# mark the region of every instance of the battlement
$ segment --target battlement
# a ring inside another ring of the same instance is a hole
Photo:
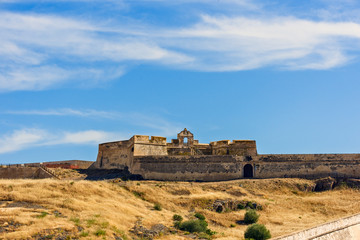
[[[221,140],[219,141],[214,141],[210,143],[210,145],[215,146],[232,145],[251,145],[256,147],[256,141],[254,140],[231,140],[233,141],[227,140]]]
[[[147,135],[134,135],[130,140],[134,141],[132,142],[135,143],[149,143],[150,141],[149,136]]]
[[[151,136],[151,137],[147,135],[135,135],[129,140],[131,141],[135,144],[157,144],[166,145],[166,137],[155,136]]]
[[[165,141],[167,140],[166,137],[155,136],[151,136],[151,138],[150,142],[154,144],[161,144],[166,145],[167,142]]]
[[[141,135],[135,135],[128,140],[100,144],[97,160],[93,165],[94,168],[109,169],[126,169],[133,174],[139,174],[145,179],[168,180],[192,180],[213,181],[228,180],[240,178],[260,178],[283,177],[307,177],[324,176],[347,177],[358,177],[360,172],[360,154],[279,154],[257,155],[256,140],[226,140],[214,141],[209,144],[201,143],[194,139],[194,135],[186,128],[177,135],[177,139],[173,139],[168,144],[165,137]]]
[[[210,145],[214,146],[218,146],[229,145],[230,144],[230,140],[221,140],[219,141],[215,141],[210,143]]]

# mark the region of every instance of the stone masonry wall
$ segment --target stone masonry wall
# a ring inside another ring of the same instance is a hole
[[[52,176],[38,167],[10,167],[8,168],[0,168],[0,179],[34,179],[51,178]]]
[[[360,178],[360,154],[306,154],[304,155],[260,155],[250,159],[246,156],[234,156],[230,155],[218,156],[214,155],[192,156],[152,156],[134,157],[133,163],[130,169],[131,173],[142,175],[145,179],[162,180],[181,180],[218,181],[244,178],[244,166],[248,164],[252,166],[253,170],[254,178],[300,177],[311,178],[326,177],[324,176]]]
[[[130,168],[131,173],[142,175],[145,179],[160,180],[184,180],[213,181],[228,180],[240,178],[243,176],[243,157],[239,156],[172,156],[160,157],[156,156],[134,157],[134,161],[131,170]]]
[[[169,154],[168,153],[166,145],[151,144],[135,143],[134,146],[134,156],[141,156],[156,155],[160,156],[165,155]]]
[[[352,161],[357,160],[355,161],[360,161],[360,154],[261,154],[263,155],[258,155],[257,159],[258,161],[267,162],[290,162],[307,161]]]
[[[127,166],[130,166],[132,162],[132,154],[131,150],[132,146],[132,142],[130,141],[122,141],[118,142],[113,142],[101,144],[99,145],[99,149],[97,159],[95,163],[94,163],[92,167],[96,168],[115,169],[123,169]]]
[[[292,177],[303,177],[312,178],[328,176],[337,177],[352,177],[356,178],[360,177],[360,154],[286,154],[280,155],[258,155],[255,162],[255,177],[258,178]]]

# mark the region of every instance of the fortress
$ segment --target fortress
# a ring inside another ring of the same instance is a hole
[[[194,139],[194,135],[186,128],[177,135],[177,139],[172,139],[169,144],[164,137],[135,135],[128,140],[100,144],[97,159],[91,168],[108,169],[126,169],[132,174],[140,175],[145,179],[178,181],[176,180],[195,181],[218,181],[245,178],[261,178],[292,177],[315,178],[328,176],[350,178],[360,178],[360,154],[258,154],[255,140],[225,140],[212,142],[208,144],[203,144]]]

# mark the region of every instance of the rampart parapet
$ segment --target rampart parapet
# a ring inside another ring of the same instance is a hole
[[[99,144],[99,151],[97,159],[92,167],[107,169],[127,169],[133,174],[140,174],[144,179],[165,180],[216,181],[243,178],[299,177],[306,177],[310,178],[327,176],[340,177],[355,177],[360,178],[360,154],[268,154],[264,155],[258,154],[255,140],[226,140],[214,141],[208,144],[202,143],[194,139],[194,134],[185,128],[177,135],[177,139],[173,139],[168,143],[166,137],[141,135],[135,135],[129,140]]]

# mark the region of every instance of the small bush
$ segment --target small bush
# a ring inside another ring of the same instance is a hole
[[[197,219],[198,220],[191,220],[183,222],[180,224],[179,229],[185,231],[192,232],[190,233],[197,232],[206,232],[207,228],[208,225],[206,221]]]
[[[198,234],[199,239],[202,239],[211,240],[211,236],[207,235],[209,234],[202,232]]]
[[[86,231],[82,231],[80,234],[81,237],[87,237],[89,234],[90,233]]]
[[[231,229],[232,228],[236,227],[236,225],[234,224],[230,224]]]
[[[183,219],[183,217],[179,215],[175,214],[174,216],[173,214],[173,220],[175,221],[179,221],[180,223]]]
[[[260,224],[253,224],[246,229],[244,236],[247,239],[261,240],[265,240],[271,238],[271,236],[270,232],[264,225]]]
[[[195,213],[195,215],[194,216],[200,220],[205,220],[205,216],[199,213]]]
[[[211,236],[216,234],[216,232],[209,229],[208,229],[204,232],[207,234]]]
[[[144,192],[134,191],[132,192],[134,196],[139,198],[143,200],[145,200],[145,193]]]
[[[39,218],[43,218],[46,217],[49,213],[44,211],[45,212],[41,212],[41,214],[35,217]]]
[[[162,209],[162,207],[159,203],[155,203],[154,205],[154,209],[158,211],[161,211]]]
[[[245,209],[245,205],[241,203],[237,204],[237,209]]]
[[[248,201],[246,204],[246,208],[247,207],[251,209],[255,209],[255,208],[252,202]]]
[[[181,223],[180,221],[174,221],[174,227],[178,229],[180,229]]]
[[[106,235],[106,231],[101,229],[97,230],[94,234],[97,236],[101,236]]]
[[[255,210],[248,210],[245,214],[244,221],[246,224],[250,224],[255,223],[257,222],[259,218],[259,214],[257,214]]]

